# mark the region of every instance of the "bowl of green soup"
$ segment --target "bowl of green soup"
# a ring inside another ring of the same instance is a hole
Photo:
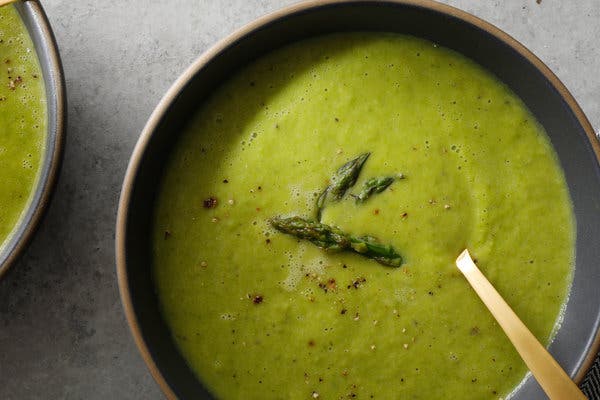
[[[41,6],[37,1],[24,1],[16,4],[0,7],[0,205],[0,277],[5,273],[23,251],[33,235],[47,207],[59,170],[64,139],[66,99],[62,69],[56,44],[47,19]]]
[[[441,399],[541,399],[545,396],[494,320],[453,264],[462,249],[469,248],[483,272],[542,343],[578,383],[598,351],[600,248],[594,244],[600,236],[600,146],[587,119],[569,92],[543,63],[514,39],[482,20],[454,8],[427,1],[317,1],[294,6],[264,17],[236,32],[202,55],[174,84],[152,114],[131,157],[120,201],[115,245],[121,296],[133,336],[150,370],[168,398],[273,399]]]

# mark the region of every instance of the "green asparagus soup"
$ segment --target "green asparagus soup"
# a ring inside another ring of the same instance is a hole
[[[153,239],[153,272],[163,315],[183,356],[212,394],[221,399],[497,399],[504,398],[523,380],[527,369],[491,316],[453,264],[461,250],[469,248],[487,277],[543,343],[551,341],[570,287],[574,258],[574,219],[563,174],[543,129],[515,95],[487,71],[462,56],[425,40],[389,34],[356,33],[328,36],[301,42],[268,54],[237,73],[205,102],[181,137],[168,164],[157,201]],[[391,184],[368,191],[369,185],[382,177],[392,177]],[[350,165],[369,152],[359,169]]]
[[[0,249],[9,237],[29,202],[39,171],[45,139],[46,123],[46,102],[44,85],[39,64],[34,47],[26,29],[13,6],[0,7]]]

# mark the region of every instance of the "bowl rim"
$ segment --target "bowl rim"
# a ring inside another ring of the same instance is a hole
[[[126,235],[130,201],[136,177],[143,157],[153,133],[163,117],[180,92],[193,77],[218,54],[247,35],[276,20],[294,14],[328,5],[366,3],[414,6],[441,13],[477,27],[501,41],[527,60],[540,72],[560,95],[585,132],[600,165],[600,134],[596,135],[592,126],[575,99],[566,87],[544,62],[513,37],[490,23],[463,10],[431,0],[307,0],[266,14],[243,26],[219,41],[204,52],[182,73],[167,91],[150,116],[133,150],[125,175],[118,207],[115,243],[118,284],[123,307],[128,324],[135,343],[152,376],[168,399],[179,399],[161,373],[142,335],[140,326],[134,310],[127,273],[126,252]],[[581,383],[600,349],[600,331],[597,331],[588,353],[584,359],[579,370],[573,379],[577,384]]]
[[[57,43],[49,21],[39,0],[26,0],[21,3],[15,5],[22,21],[30,24],[26,29],[32,40],[44,77],[47,105],[47,115],[46,144],[40,169],[29,203],[4,244],[0,243],[0,280],[8,272],[27,248],[39,226],[51,200],[52,195],[56,186],[63,158],[66,132],[66,88],[62,63],[60,57]]]

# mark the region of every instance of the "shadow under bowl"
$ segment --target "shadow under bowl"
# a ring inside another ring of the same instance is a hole
[[[204,54],[186,71],[166,94],[150,118],[134,150],[123,185],[118,214],[116,243],[117,265],[121,295],[126,315],[136,343],[152,374],[168,397],[184,399],[213,398],[181,357],[160,312],[151,274],[151,238],[154,201],[158,191],[157,180],[162,174],[171,149],[202,101],[236,70],[268,52],[295,41],[328,33],[350,31],[377,31],[402,33],[424,38],[456,51],[470,58],[494,74],[521,98],[548,133],[566,177],[577,220],[576,265],[574,279],[563,322],[549,350],[570,375],[579,383],[593,361],[599,347],[598,331],[600,312],[600,297],[596,294],[600,281],[600,247],[596,244],[600,236],[600,144],[582,111],[566,88],[546,66],[520,43],[493,26],[471,15],[451,7],[425,0],[421,1],[317,1],[299,4],[266,16],[237,31]],[[546,399],[542,390],[532,377],[527,377],[521,386],[516,389],[513,399]]]
[[[0,249],[0,278],[6,273],[24,251],[36,231],[49,204],[59,174],[62,158],[66,131],[66,92],[63,71],[56,42],[48,20],[40,3],[36,0],[21,1],[14,5],[32,40],[40,65],[45,86],[48,118],[46,136],[39,174],[31,195],[31,199],[10,236]]]

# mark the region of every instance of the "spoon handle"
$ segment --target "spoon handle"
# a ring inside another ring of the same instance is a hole
[[[18,0],[0,0],[0,7],[17,1]]]
[[[471,258],[468,250],[464,250],[456,260],[456,264],[502,328],[540,385],[551,400],[570,400],[587,399],[584,395],[556,361],[540,343],[509,306],[477,267]]]

